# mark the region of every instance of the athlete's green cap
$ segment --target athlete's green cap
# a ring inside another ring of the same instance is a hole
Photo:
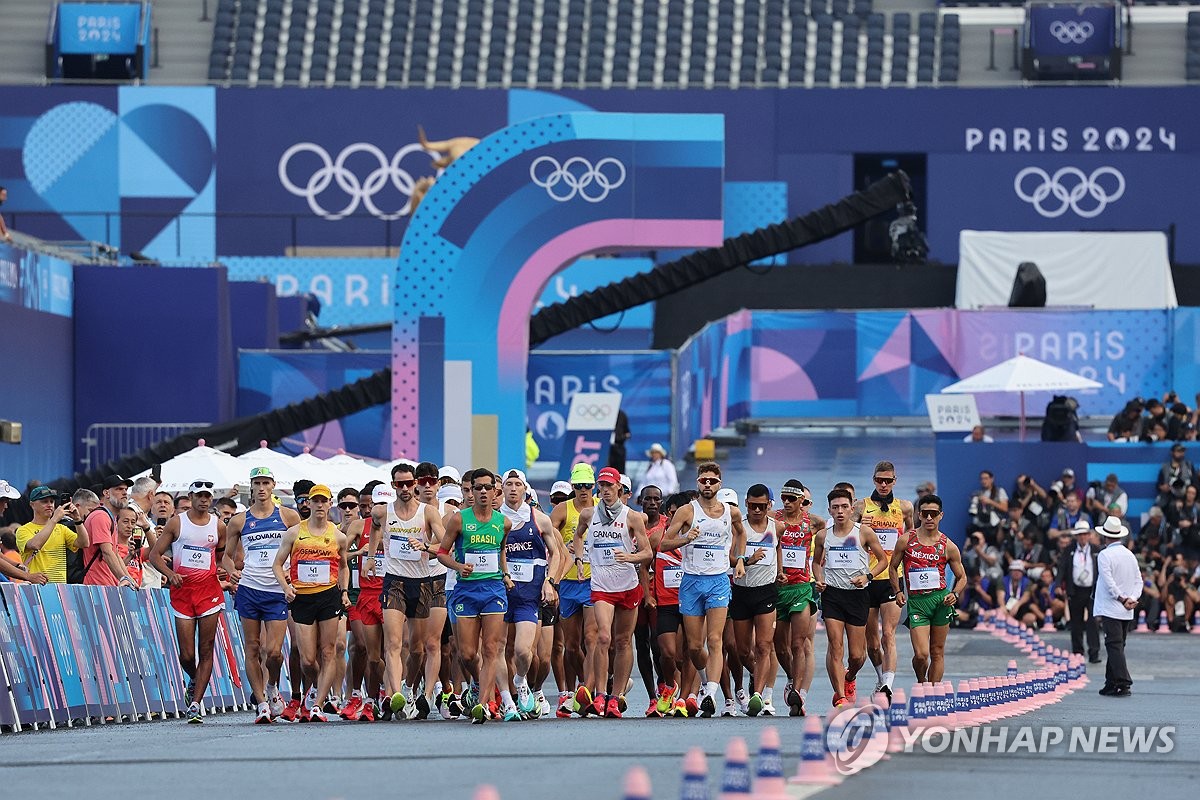
[[[274,476],[272,471],[269,467],[263,466],[253,468],[250,472],[250,479],[253,480],[254,478],[261,477],[269,478],[274,480]]]
[[[572,469],[570,475],[570,482],[573,484],[595,483],[595,473],[593,469],[589,464],[583,463],[577,463]]]

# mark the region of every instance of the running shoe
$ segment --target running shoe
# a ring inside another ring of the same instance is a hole
[[[349,701],[344,705],[339,714],[340,717],[349,721],[356,721],[363,710],[363,700],[359,693],[355,692]]]
[[[574,695],[574,704],[572,710],[581,716],[586,715],[588,708],[593,704],[593,699],[588,687],[580,685]]]
[[[316,723],[325,723],[329,721],[328,717],[324,711],[319,707],[314,705],[309,712],[309,719],[308,721]]]
[[[504,722],[513,722],[521,720],[521,714],[516,706],[510,706],[504,710],[503,719]]]
[[[462,694],[462,701],[464,708],[471,708],[480,702],[480,696],[478,684],[472,682],[467,690]]]
[[[587,710],[591,713],[599,717],[605,716],[606,708],[605,695],[597,693],[592,703]]]
[[[649,718],[662,716],[658,709],[658,699],[652,699],[645,713],[645,717]]]
[[[749,698],[745,690],[739,688],[736,692],[736,700],[739,713],[744,716],[747,715]]]
[[[688,716],[695,717],[699,716],[700,712],[700,705],[695,695],[689,695],[685,702],[685,707]]]
[[[198,703],[193,702],[188,706],[187,713],[187,720],[188,724],[202,724],[203,720],[200,707]]]
[[[381,694],[378,700],[377,704],[379,711],[379,719],[382,721],[391,721],[393,718],[393,713],[391,709],[390,696],[385,694]]]
[[[493,720],[502,720],[502,715],[501,710],[498,702],[494,701],[490,701],[486,707],[488,717]]]
[[[714,697],[706,693],[700,701],[700,716],[703,718],[710,718],[716,715],[716,706]]]
[[[448,718],[448,705],[450,701],[454,696],[452,692],[442,692],[437,695],[436,704],[439,712],[444,718]]]
[[[265,703],[259,703],[256,717],[254,721],[255,724],[271,724],[272,720],[269,704],[264,702]]]
[[[323,711],[328,715],[339,715],[340,711],[336,699],[331,697],[324,702]]]
[[[678,691],[678,686],[668,686],[665,684],[659,684],[656,705],[659,716],[663,716],[669,714],[673,710],[674,704],[674,698]]]
[[[776,716],[776,711],[773,705],[770,701],[764,701],[762,705],[761,716]]]
[[[414,704],[415,708],[415,718],[419,720],[428,719],[431,709],[430,703],[422,692],[417,698]]]
[[[401,713],[404,719],[409,720],[418,719],[418,708],[416,703],[411,701],[411,699],[406,697]]]
[[[844,680],[845,699],[851,703],[855,703],[857,699],[856,684],[856,680]]]
[[[789,685],[785,696],[786,702],[789,707],[789,716],[794,717],[804,716],[803,699],[799,693],[794,687]]]
[[[185,701],[190,704],[192,703],[195,694],[196,684],[194,679],[189,679],[185,692]]]
[[[559,704],[555,713],[557,718],[569,718],[573,712],[573,699],[571,693],[560,694]]]
[[[458,719],[465,716],[465,708],[461,699],[455,696],[451,696],[451,699],[447,702],[446,707],[448,713],[452,719]]]
[[[672,716],[679,718],[687,718],[689,715],[689,710],[687,705],[684,700],[680,698],[675,700],[673,709],[672,710]]]
[[[764,705],[763,700],[759,692],[755,692],[748,700],[745,714],[751,717],[758,716],[762,710]]]
[[[366,701],[363,705],[361,712],[357,718],[357,721],[364,722],[373,722],[376,720],[375,707],[375,703],[372,701]]]
[[[621,712],[624,713],[628,710],[628,704],[624,694],[620,694],[617,698],[618,704]]]
[[[608,701],[605,716],[611,718],[622,719],[622,710],[618,698],[610,697]]]
[[[406,700],[404,696],[401,692],[396,692],[390,697],[389,704],[392,714],[398,714],[402,712],[406,704]]]
[[[548,718],[553,714],[554,710],[549,703],[547,698],[542,690],[538,690],[535,695],[538,705],[538,718]]]
[[[878,691],[884,694],[890,707],[892,700],[892,691],[891,687],[887,683],[882,683]]]
[[[530,690],[527,683],[521,685],[517,690],[517,706],[520,711],[527,715],[532,714],[537,710],[539,704],[533,693]]]
[[[302,709],[301,700],[292,697],[287,703],[281,711],[279,715],[285,722],[294,723],[298,721],[299,713]]]
[[[850,702],[848,697],[834,693],[832,700],[832,707],[838,708],[848,704]]]
[[[286,706],[287,705],[277,690],[272,696],[269,701],[271,717],[276,718],[281,716]]]
[[[311,716],[310,707],[302,705],[299,711],[298,722],[301,723],[307,723],[311,721]],[[314,704],[313,708],[315,708]]]
[[[487,712],[485,708],[482,704],[476,704],[471,710],[471,718],[472,724],[483,724],[487,718]]]

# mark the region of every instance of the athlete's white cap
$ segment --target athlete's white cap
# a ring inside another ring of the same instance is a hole
[[[439,488],[437,495],[437,501],[442,502],[453,500],[461,504],[463,501],[463,496],[461,488],[458,485],[450,484]]]
[[[511,469],[504,472],[502,478],[503,481],[513,478],[519,479],[524,484],[528,487],[529,483],[525,474],[523,471],[516,469]]]
[[[461,475],[455,467],[451,466],[444,466],[439,471],[438,476],[439,480],[448,478],[457,484],[461,482]]]
[[[395,491],[390,487],[384,484],[375,487],[372,492],[372,504],[387,503],[393,503],[396,499]]]
[[[552,497],[557,494],[568,495],[572,494],[573,488],[569,482],[561,480],[553,483],[550,492]]]
[[[526,501],[531,505],[538,505],[539,501],[537,492],[532,488],[528,488],[526,496]]]
[[[631,480],[627,474],[621,473],[620,476],[620,482],[623,487],[628,491],[632,492],[632,485]]]
[[[717,492],[716,499],[720,502],[736,506],[739,506],[739,500],[737,492],[730,488],[723,488]]]

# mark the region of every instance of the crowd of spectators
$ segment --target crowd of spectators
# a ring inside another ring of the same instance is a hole
[[[1181,401],[1176,392],[1170,390],[1161,399],[1136,397],[1128,401],[1122,410],[1113,417],[1106,434],[1108,441],[1143,442],[1161,442],[1165,441],[1186,442],[1195,441],[1197,425],[1200,420],[1200,410],[1190,407]],[[1200,393],[1195,401],[1200,408]]]

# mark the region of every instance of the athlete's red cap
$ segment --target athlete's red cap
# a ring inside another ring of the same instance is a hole
[[[606,482],[616,485],[620,485],[620,475],[619,471],[612,467],[605,467],[600,472],[597,478],[598,482]]]

